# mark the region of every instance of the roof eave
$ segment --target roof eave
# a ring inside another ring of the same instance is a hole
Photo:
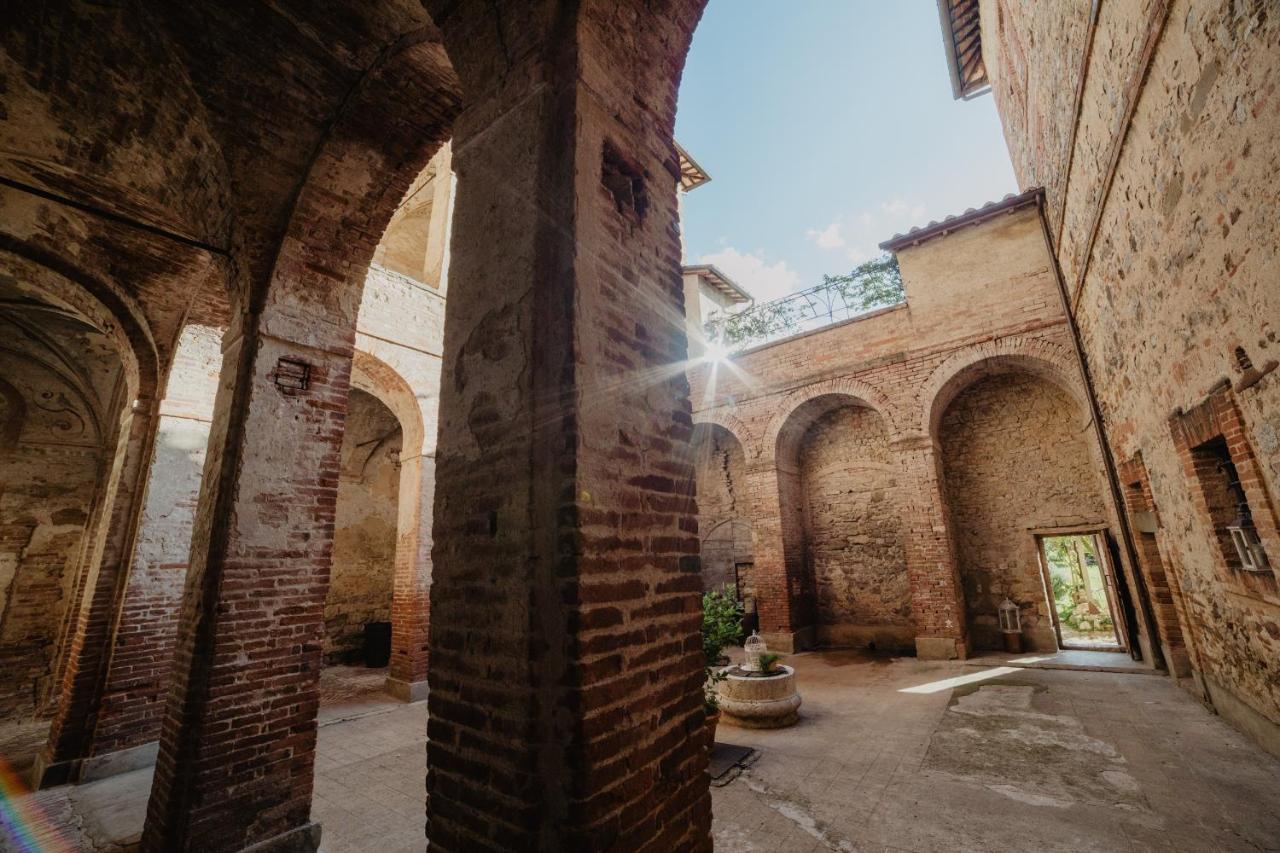
[[[966,212],[895,236],[879,244],[879,248],[885,251],[894,252],[917,245],[931,239],[947,235],[964,227],[980,224],[1002,214],[1010,214],[1027,207],[1039,205],[1044,197],[1045,190],[1041,187],[1036,187],[1016,195],[1010,195],[999,201]]]

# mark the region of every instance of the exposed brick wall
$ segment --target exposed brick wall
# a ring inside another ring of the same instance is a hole
[[[119,416],[118,386],[125,371],[111,335],[94,328],[89,317],[75,317],[35,300],[8,279],[0,282],[0,296],[6,303],[0,314],[0,334],[6,342],[0,357],[0,423],[0,617],[0,718],[33,716],[55,697],[61,650],[76,618],[78,601],[87,577],[82,569],[101,499],[95,495],[107,474],[111,453],[105,449],[116,438],[111,425]],[[80,365],[80,373],[68,373],[66,364]]]
[[[1089,52],[1087,27],[1065,22],[1082,14],[1071,5],[985,0],[981,5],[983,49],[1019,178],[1047,185],[1058,256],[1066,278],[1114,455],[1124,461],[1141,452],[1160,526],[1156,535],[1168,573],[1179,581],[1197,666],[1207,680],[1222,712],[1280,749],[1280,695],[1275,667],[1280,651],[1275,615],[1280,599],[1266,590],[1243,591],[1226,576],[1222,549],[1169,427],[1170,416],[1200,406],[1223,377],[1242,387],[1236,394],[1242,436],[1257,460],[1258,489],[1273,498],[1280,492],[1280,386],[1274,373],[1250,383],[1234,352],[1241,346],[1259,373],[1279,358],[1280,288],[1274,286],[1280,204],[1273,187],[1280,123],[1280,22],[1269,3],[1176,0],[1142,3],[1102,3]],[[1025,124],[1018,118],[1020,88],[1007,72],[1014,49],[999,29],[999,7],[1004,6],[1004,28],[1028,43],[1061,45],[1061,50],[1034,52],[1029,86],[1044,93],[1083,91],[1079,123],[1066,99],[1040,98],[1045,125]],[[1060,149],[1041,154],[1047,126],[1069,128]]]
[[[1139,562],[1147,583],[1165,658],[1173,675],[1184,679],[1192,674],[1194,651],[1189,647],[1190,635],[1185,602],[1177,576],[1163,555],[1164,546],[1160,544],[1159,516],[1155,506],[1148,475],[1140,453],[1118,467],[1126,506],[1136,541]]]
[[[753,562],[750,518],[748,514],[744,454],[736,438],[722,427],[707,424],[695,432],[694,450],[696,462],[698,515],[703,583],[705,589],[719,589],[725,585],[736,586],[741,599],[754,601],[756,593],[751,568]]]
[[[970,634],[976,649],[1003,649],[996,608],[1007,597],[1020,606],[1024,636],[1031,651],[1053,651],[1057,646],[1033,532],[1086,525],[1106,526],[1103,484],[1087,445],[1086,420],[1070,395],[1045,381],[1025,375],[1012,374],[982,378],[959,394],[943,415],[939,437]]]
[[[394,413],[368,393],[352,389],[341,451],[342,476],[339,481],[330,585],[325,604],[325,659],[330,662],[353,662],[361,652],[365,623],[390,621],[397,538],[399,471],[402,431]]]
[[[801,446],[799,464],[805,514],[805,558],[814,577],[819,637],[827,642],[875,642],[879,647],[912,646],[913,637],[910,596],[896,488],[897,469],[891,457],[884,419],[871,408],[844,406],[821,417],[807,430]]]

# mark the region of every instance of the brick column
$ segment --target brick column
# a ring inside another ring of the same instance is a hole
[[[693,463],[675,190],[677,160],[671,141],[675,83],[662,59],[692,26],[667,7],[608,6],[618,14],[587,16],[577,4],[531,4],[493,16],[480,4],[453,6],[460,17],[443,22],[450,51],[472,101],[455,126],[453,157],[458,180],[447,300],[433,551],[427,833],[432,850],[711,850],[700,641],[700,591]],[[495,26],[506,40],[505,61],[462,55],[470,39],[491,49]],[[551,28],[543,48],[527,47],[542,26]]]
[[[325,604],[332,553],[341,446],[351,374],[356,321],[369,262],[395,208],[445,137],[458,105],[457,83],[433,30],[414,28],[381,49],[348,82],[296,194],[290,198],[280,234],[271,228],[246,234],[233,306],[233,324],[223,338],[223,358],[192,541],[169,688],[141,851],[169,853],[317,849],[320,828],[310,820]]]
[[[909,437],[891,443],[891,449],[899,470],[900,513],[903,519],[905,553],[916,632],[916,655],[923,659],[947,659],[966,656],[968,652],[963,592],[950,531],[950,520],[937,447],[928,437]]]
[[[386,690],[399,699],[409,702],[426,698],[428,661],[429,600],[431,584],[431,528],[435,479],[435,458],[419,453],[413,456],[401,457],[397,535],[391,616],[392,626],[392,649]]]
[[[752,522],[757,610],[761,635],[771,649],[787,653],[800,651],[813,645],[815,638],[811,620],[805,620],[805,586],[803,576],[803,533],[785,518],[778,471],[772,459],[749,464],[745,473],[748,516]],[[788,551],[796,551],[789,559]]]
[[[350,334],[324,325],[315,323],[311,340],[295,341],[272,332],[302,332],[305,327],[292,317],[252,317],[242,332],[233,326],[223,342],[224,358],[195,523],[169,691],[142,848],[147,851],[230,851],[269,841],[289,849],[314,849],[319,833],[310,816],[319,673],[322,665],[323,611],[332,546],[340,451],[350,373]]]

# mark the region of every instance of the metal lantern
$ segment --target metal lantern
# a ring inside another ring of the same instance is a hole
[[[744,644],[745,658],[743,669],[747,671],[756,672],[761,671],[761,657],[767,650],[766,642],[754,631]]]
[[[1007,598],[999,605],[998,612],[1000,628],[1003,635],[1006,651],[1017,653],[1021,652],[1021,634],[1020,611],[1018,605]]]
[[[1237,470],[1231,462],[1224,460],[1219,466],[1219,470],[1226,476],[1228,492],[1235,504],[1236,510],[1235,516],[1225,527],[1237,554],[1244,571],[1262,572],[1267,570],[1269,566],[1266,554],[1256,532],[1247,498]]]
[[[1021,633],[1020,614],[1019,606],[1007,598],[999,605],[999,615],[1000,631],[1007,633]]]

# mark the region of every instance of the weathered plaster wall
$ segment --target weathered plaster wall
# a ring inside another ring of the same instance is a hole
[[[36,711],[38,701],[49,686],[61,625],[73,592],[74,572],[101,465],[100,450],[42,444],[35,435],[30,445],[24,442],[9,456],[0,459],[0,566],[0,718],[28,716]]]
[[[1054,174],[1051,160],[1033,177],[1050,187],[1050,207],[1063,213],[1057,247],[1115,455],[1122,462],[1142,454],[1160,527],[1155,536],[1175,585],[1185,598],[1186,630],[1219,709],[1280,749],[1280,602],[1273,579],[1264,584],[1226,572],[1209,517],[1197,505],[1196,488],[1175,447],[1170,417],[1201,404],[1215,384],[1226,377],[1242,420],[1242,442],[1259,463],[1255,502],[1274,517],[1280,477],[1280,381],[1274,373],[1249,386],[1235,353],[1239,346],[1260,371],[1280,357],[1280,290],[1275,284],[1280,206],[1274,183],[1280,164],[1280,18],[1270,2],[1149,1],[1140,3],[1103,2],[1083,82],[1084,98],[1067,174]],[[998,30],[999,0],[983,0],[983,48],[1015,164],[1036,159],[1036,135],[1023,129],[1001,75],[1013,48]],[[1060,28],[1067,4],[1025,3],[1005,12],[1005,26],[1041,40]],[[1085,63],[1045,65],[1040,53],[1035,64],[1045,89],[1075,90]],[[1274,566],[1280,559],[1280,536],[1264,543]],[[1059,101],[1056,110],[1070,123],[1069,105]]]
[[[82,581],[79,569],[99,485],[112,455],[103,449],[114,437],[111,409],[122,372],[121,361],[107,337],[75,317],[48,304],[34,302],[0,284],[0,335],[6,343],[0,352],[0,497],[0,718],[32,715],[52,690],[59,647]]]
[[[972,641],[976,649],[1002,649],[996,608],[1007,597],[1019,605],[1028,647],[1039,652],[1057,648],[1033,532],[1088,525],[1107,526],[1101,475],[1092,460],[1078,405],[1070,395],[1042,379],[1017,373],[982,378],[961,392],[945,412],[940,429],[943,465]]]
[[[331,662],[354,662],[361,650],[365,623],[390,621],[395,560],[401,428],[393,413],[369,393],[352,389],[342,447],[342,473],[339,483],[333,558],[325,607],[326,659]]]
[[[803,485],[805,557],[814,576],[819,638],[828,643],[874,644],[881,648],[911,647],[914,637],[899,504],[896,493],[897,471],[888,448],[888,433],[883,416],[868,407],[844,406],[819,418],[804,435],[799,456],[800,477]]]

